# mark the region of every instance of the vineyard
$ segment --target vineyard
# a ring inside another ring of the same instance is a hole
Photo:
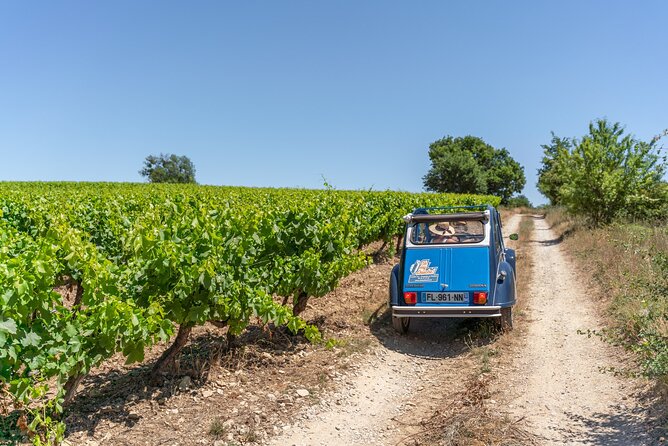
[[[361,248],[375,241],[389,242],[402,232],[402,216],[419,206],[487,204],[498,205],[498,198],[487,196],[390,192],[244,188],[162,185],[42,183],[0,183],[0,360],[1,410],[18,414],[19,423],[36,445],[57,443],[63,438],[65,427],[59,416],[72,399],[82,378],[107,359],[120,352],[128,363],[143,361],[145,351],[156,343],[174,337],[172,345],[152,367],[156,377],[163,373],[185,345],[193,327],[210,322],[219,327],[227,327],[230,337],[240,333],[250,324],[285,326],[293,333],[302,332],[310,341],[320,342],[320,333],[299,317],[310,298],[322,296],[335,288],[342,278],[368,264],[368,256]],[[72,302],[64,298],[62,290],[68,290],[75,296]]]

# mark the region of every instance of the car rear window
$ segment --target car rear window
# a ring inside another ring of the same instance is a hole
[[[424,222],[415,224],[411,233],[411,243],[419,245],[438,244],[458,244],[477,243],[484,240],[484,225],[482,221],[473,220],[471,221],[454,221]]]

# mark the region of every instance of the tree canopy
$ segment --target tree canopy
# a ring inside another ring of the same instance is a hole
[[[551,144],[542,146],[544,150],[543,164],[539,172],[538,188],[554,204],[564,205],[571,213],[585,216],[594,225],[606,224],[620,217],[643,218],[659,215],[667,205],[666,186],[662,179],[666,169],[666,159],[660,157],[656,149],[656,139],[648,143],[624,134],[624,127],[619,123],[610,123],[603,118],[589,124],[589,133],[580,139],[557,138],[553,133]]]
[[[552,133],[552,139],[550,144],[546,144],[541,146],[544,152],[542,160],[542,166],[538,172],[538,181],[537,186],[538,190],[550,200],[550,204],[555,205],[561,203],[560,191],[561,187],[566,183],[568,176],[565,160],[569,155],[572,148],[572,141],[567,138],[561,138]]]
[[[150,155],[146,157],[143,168],[138,172],[143,176],[147,178],[150,183],[195,183],[195,167],[191,160],[186,156],[179,156],[172,154],[161,154],[158,156]]]
[[[516,208],[521,207],[532,208],[533,206],[529,199],[524,195],[518,195],[513,197],[508,200],[507,205],[509,207]]]
[[[429,156],[433,166],[423,178],[426,190],[441,192],[491,194],[501,197],[504,204],[508,202],[512,195],[521,191],[526,183],[523,167],[513,159],[505,148],[497,149],[486,143],[481,138],[472,136],[458,137],[447,136],[430,144],[429,149]]]

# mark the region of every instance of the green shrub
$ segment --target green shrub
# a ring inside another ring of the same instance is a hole
[[[529,199],[524,195],[517,195],[517,196],[510,198],[507,203],[506,206],[510,208],[520,208],[524,207],[527,208],[532,208],[533,207]]]
[[[543,146],[544,152],[543,165],[539,172],[538,188],[555,204],[564,205],[571,214],[586,217],[591,225],[598,226],[622,219],[647,219],[661,216],[668,206],[668,192],[662,178],[666,170],[666,159],[661,157],[655,139],[648,143],[624,134],[624,129],[620,123],[611,124],[604,120],[598,120],[589,124],[589,133],[579,140],[559,138],[553,135],[552,144]]]

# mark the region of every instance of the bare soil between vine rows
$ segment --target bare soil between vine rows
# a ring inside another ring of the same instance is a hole
[[[302,408],[315,404],[328,391],[355,374],[362,360],[381,345],[381,340],[395,337],[387,321],[377,322],[377,316],[382,315],[387,297],[387,281],[392,267],[398,259],[381,255],[374,264],[345,278],[335,291],[321,298],[312,298],[303,317],[319,327],[325,339],[336,339],[334,347],[310,344],[302,336],[294,336],[281,329],[266,330],[255,324],[238,338],[235,349],[227,349],[225,331],[209,325],[195,328],[189,343],[175,367],[160,386],[150,386],[150,367],[169,345],[161,344],[148,351],[144,363],[125,366],[121,356],[108,361],[85,378],[66,417],[67,441],[73,445],[132,445],[263,444],[271,437],[282,433]],[[370,250],[378,249],[380,244],[371,246]]]

